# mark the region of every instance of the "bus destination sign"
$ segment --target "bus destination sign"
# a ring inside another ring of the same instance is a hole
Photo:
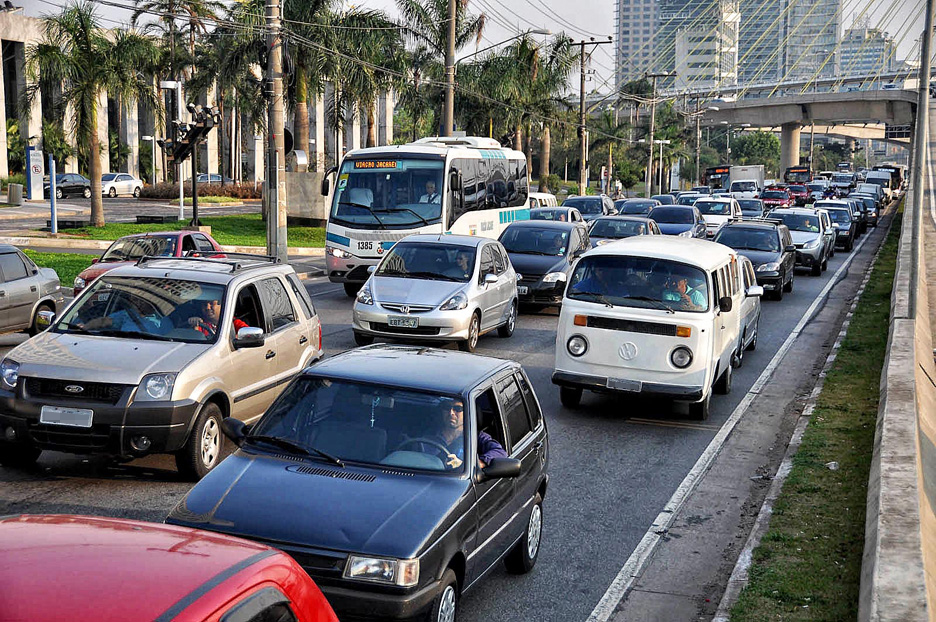
[[[387,160],[356,160],[354,164],[355,169],[393,169],[397,168],[397,161],[393,160],[385,161]]]

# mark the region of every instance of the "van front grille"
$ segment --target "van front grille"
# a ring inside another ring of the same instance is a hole
[[[591,328],[656,335],[677,337],[677,327],[673,325],[639,321],[611,318],[596,316],[587,316],[587,326]]]

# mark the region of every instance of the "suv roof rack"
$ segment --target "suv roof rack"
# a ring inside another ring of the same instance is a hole
[[[275,256],[244,253],[217,251],[191,251],[183,257],[172,257],[144,255],[136,261],[137,266],[154,261],[162,260],[175,261],[189,261],[204,264],[229,265],[231,274],[241,270],[259,267],[268,264],[278,264],[282,261]],[[243,263],[244,259],[250,263]]]

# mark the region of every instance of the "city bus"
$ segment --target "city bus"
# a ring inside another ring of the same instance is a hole
[[[344,284],[345,292],[353,298],[368,276],[368,267],[377,264],[388,249],[405,236],[417,233],[449,233],[497,238],[510,222],[529,219],[527,161],[523,152],[502,148],[497,140],[474,137],[428,137],[403,145],[364,148],[348,152],[339,166],[328,170],[322,185],[322,195],[332,195],[326,228],[326,272],[331,282]],[[336,182],[330,193],[332,176]]]
[[[784,174],[784,181],[788,184],[804,184],[812,181],[812,175],[809,167],[805,166],[795,166],[787,168]]]
[[[727,188],[730,176],[730,167],[726,165],[722,166],[706,167],[702,181],[702,184],[708,186],[713,189],[722,189]]]

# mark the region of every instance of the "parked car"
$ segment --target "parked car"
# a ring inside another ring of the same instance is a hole
[[[836,233],[835,243],[842,246],[846,252],[850,252],[853,248],[855,240],[857,236],[857,223],[852,217],[851,211],[845,206],[822,206],[828,212],[833,228]]]
[[[592,247],[605,244],[613,241],[637,235],[662,235],[657,223],[651,219],[646,217],[617,215],[602,217],[592,222],[588,233],[590,242]]]
[[[828,267],[828,260],[834,252],[834,230],[831,226],[827,213],[820,209],[798,208],[775,209],[769,216],[780,221],[789,228],[792,239],[796,247],[796,265],[811,269],[812,276],[818,276]]]
[[[221,419],[232,417],[249,421],[261,415],[291,377],[322,355],[321,324],[306,290],[291,266],[260,256],[227,254],[225,259],[195,257],[142,259],[135,265],[118,268],[97,279],[57,319],[49,312],[38,314],[50,328],[8,352],[0,365],[0,464],[23,467],[36,461],[43,450],[132,458],[157,453],[174,453],[179,472],[196,480],[217,466],[223,454]]]
[[[787,187],[794,200],[794,205],[799,206],[805,206],[809,201],[810,197],[810,193],[806,185],[792,184]]]
[[[477,236],[415,234],[403,238],[390,249],[358,292],[353,308],[353,328],[355,343],[368,346],[377,337],[437,342],[456,341],[463,351],[474,351],[481,335],[494,330],[503,338],[511,337],[515,328],[518,308],[517,276],[500,242]],[[531,221],[543,227],[554,226],[551,222]]]
[[[600,195],[598,196],[578,196],[567,198],[562,205],[566,207],[572,207],[576,208],[587,222],[604,215],[610,215],[616,213],[613,202],[607,195]]]
[[[672,206],[658,206],[651,211],[647,217],[655,221],[664,235],[675,235],[680,237],[706,239],[706,224],[699,210],[693,206],[679,205]]]
[[[759,321],[761,317],[761,297],[754,288],[762,289],[757,282],[752,262],[744,255],[738,257],[745,295],[742,301],[740,314],[741,332],[735,363],[739,368],[743,365],[744,351],[752,351],[756,349],[759,329]]]
[[[125,173],[107,173],[102,176],[102,193],[107,196],[113,198],[122,195],[131,195],[134,197],[139,197],[145,182],[140,179]]]
[[[558,207],[558,202],[556,196],[550,193],[530,192],[528,196],[529,204],[531,209],[547,207]]]
[[[794,271],[796,259],[796,249],[787,226],[770,219],[758,222],[746,221],[727,224],[717,233],[713,241],[732,248],[752,262],[757,283],[776,300],[782,300],[784,292],[792,292],[794,284]]]
[[[578,209],[571,207],[545,207],[535,208],[530,210],[530,220],[543,220],[572,222],[584,222],[584,219]]]
[[[59,199],[69,196],[73,196],[77,195],[86,198],[91,198],[91,181],[87,178],[79,174],[73,173],[66,173],[64,174],[57,174],[55,181],[56,186],[55,197]],[[43,182],[43,191],[45,199],[50,197],[50,181],[47,177]]]
[[[700,240],[678,240],[673,238],[638,236],[592,249],[578,262],[565,293],[557,330],[555,364],[551,382],[560,386],[560,400],[565,407],[574,408],[580,403],[584,390],[660,397],[688,403],[691,417],[707,419],[711,392],[730,393],[733,367],[740,344],[740,317],[744,297],[762,295],[759,285],[745,291],[735,251],[723,245]]]
[[[676,197],[671,193],[665,194],[654,195],[650,197],[651,200],[655,200],[659,202],[659,204],[666,205],[670,205],[675,204]]]
[[[543,503],[548,487],[549,444],[545,421],[528,377],[517,362],[425,347],[377,345],[344,352],[303,371],[249,431],[240,421],[226,420],[223,430],[239,447],[218,469],[189,491],[166,520],[170,523],[219,531],[274,544],[294,557],[317,582],[341,619],[413,618],[449,622],[456,619],[460,599],[501,559],[510,573],[528,573],[536,563],[543,536]]]
[[[621,199],[614,202],[614,206],[618,214],[625,215],[645,216],[655,207],[662,204],[656,199],[651,199],[633,198],[631,199]]]
[[[502,233],[499,240],[508,254],[510,263],[520,276],[517,285],[518,298],[521,304],[556,307],[561,304],[563,291],[575,260],[591,247],[587,227],[578,223],[547,223],[536,221],[523,221],[510,224]]]
[[[706,225],[706,234],[709,238],[713,237],[718,229],[726,223],[741,219],[743,216],[740,206],[736,200],[732,198],[714,198],[710,199],[701,199],[695,202],[694,207],[701,213]]]
[[[759,199],[738,199],[738,203],[741,209],[742,215],[745,218],[760,218],[764,216],[765,209],[763,202]]]
[[[5,562],[0,565],[0,581],[4,586],[2,620],[123,622],[131,620],[174,620],[192,622],[248,620],[256,621],[337,622],[337,617],[316,584],[290,555],[267,545],[206,531],[126,519],[89,516],[44,514],[40,515],[11,515],[0,518],[0,544]]]
[[[40,268],[20,250],[12,245],[0,244],[0,332],[24,330],[30,335],[36,335],[40,329],[39,315],[42,311],[55,313],[64,309],[64,296],[57,273],[52,268]]]
[[[77,296],[96,279],[110,270],[135,263],[143,256],[181,257],[189,253],[199,251],[206,252],[221,251],[220,245],[208,234],[195,231],[167,231],[128,235],[114,241],[101,257],[92,260],[92,265],[78,274],[73,283],[73,295]]]
[[[775,186],[765,190],[760,197],[764,204],[765,209],[768,213],[772,210],[778,208],[786,208],[793,207],[794,202],[792,194],[785,188],[779,188]]]

